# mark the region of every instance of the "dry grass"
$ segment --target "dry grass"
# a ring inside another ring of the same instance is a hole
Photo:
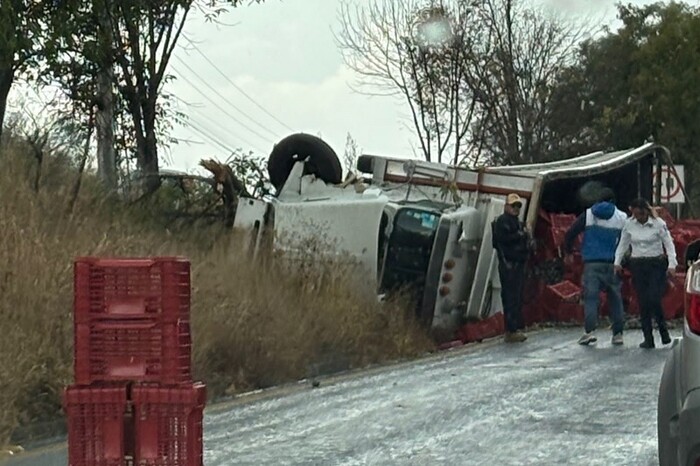
[[[64,386],[72,382],[72,260],[78,255],[185,255],[191,260],[193,275],[193,308],[194,368],[197,378],[206,381],[213,396],[277,384],[325,371],[417,355],[433,348],[431,341],[406,315],[399,303],[380,306],[372,294],[358,295],[350,277],[341,267],[325,265],[311,272],[288,274],[273,260],[267,266],[252,262],[240,252],[231,234],[219,231],[169,232],[146,220],[133,221],[135,213],[95,196],[94,181],[87,179],[73,216],[66,213],[71,187],[76,175],[64,161],[45,160],[40,190],[35,192],[33,185],[36,168],[23,145],[5,145],[0,150],[0,350],[0,443],[4,445],[18,428],[61,418],[60,395]]]

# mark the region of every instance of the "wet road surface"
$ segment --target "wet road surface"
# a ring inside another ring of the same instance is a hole
[[[553,329],[535,333],[522,346],[491,342],[416,361],[322,382],[315,390],[306,384],[210,408],[205,417],[205,466],[262,464],[417,465],[656,465],[656,396],[662,369],[669,348],[646,351],[637,348],[642,333],[628,330],[624,347],[611,347],[609,332],[598,331],[600,342],[588,348],[577,345],[580,329]],[[65,449],[60,447],[21,456],[7,464],[15,465],[66,466]]]

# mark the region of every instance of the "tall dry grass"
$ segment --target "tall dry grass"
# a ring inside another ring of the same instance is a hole
[[[334,370],[416,355],[434,348],[429,338],[407,315],[401,302],[380,306],[371,293],[358,293],[351,277],[338,265],[326,264],[319,267],[287,270],[276,261],[253,262],[243,253],[235,236],[218,228],[169,231],[148,217],[154,214],[125,207],[100,195],[94,180],[87,176],[73,214],[66,212],[76,175],[65,160],[47,156],[41,169],[40,188],[35,191],[36,164],[24,144],[13,141],[0,147],[0,446],[20,430],[61,418],[60,393],[72,379],[72,260],[81,255],[116,256],[183,255],[191,259],[193,280],[192,327],[194,342],[193,356],[195,376],[208,384],[212,396],[258,388]]]

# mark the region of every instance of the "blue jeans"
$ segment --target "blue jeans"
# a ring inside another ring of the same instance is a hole
[[[602,263],[592,262],[584,264],[583,277],[583,290],[585,321],[585,329],[586,333],[594,331],[597,327],[598,319],[599,293],[604,290],[607,294],[613,334],[623,333],[624,321],[623,308],[621,294],[621,280],[614,270],[614,265],[611,263]]]

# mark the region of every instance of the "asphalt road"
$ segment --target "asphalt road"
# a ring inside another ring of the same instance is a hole
[[[325,464],[360,465],[436,465],[656,465],[656,398],[662,367],[669,348],[646,351],[636,348],[641,338],[640,331],[627,331],[625,347],[611,347],[609,332],[599,332],[601,340],[593,347],[581,347],[576,344],[580,329],[540,331],[522,345],[491,343],[456,350],[415,362],[324,381],[315,390],[304,384],[210,408],[205,419],[205,465],[288,465]],[[16,457],[9,465],[66,466],[64,447],[56,447]]]

